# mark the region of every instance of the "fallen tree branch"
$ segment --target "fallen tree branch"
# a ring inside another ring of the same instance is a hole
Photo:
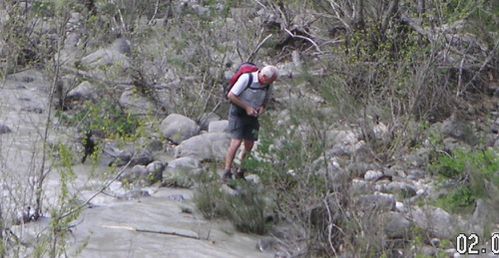
[[[253,62],[251,61],[255,58],[256,54],[263,44],[271,37],[272,37],[272,34],[270,34],[262,40],[253,51],[249,56],[247,60],[249,62]]]
[[[300,38],[308,41],[313,45],[314,45],[317,50],[319,53],[323,53],[322,51],[316,42],[315,42],[311,39],[307,37],[299,35],[293,33],[287,29],[284,29],[291,37],[296,38]]]
[[[80,210],[88,205],[92,199],[94,199],[97,195],[101,193],[107,188],[115,181],[124,173],[131,163],[134,156],[132,156],[126,165],[123,167],[121,169],[116,175],[116,176],[107,182],[100,190],[96,192],[89,198],[84,202],[77,207],[58,217],[56,218],[60,220]]]
[[[490,53],[488,57],[483,63],[479,69],[470,80],[469,80],[461,91],[461,92],[466,91],[466,90],[469,86],[483,70],[488,64],[496,55],[497,50],[499,45],[499,41],[497,41],[496,44]]]
[[[415,31],[423,36],[425,36],[430,42],[434,42],[436,38],[436,36],[430,32],[421,27],[415,20],[405,14],[402,14],[401,17],[401,21],[405,23],[415,30]]]
[[[116,229],[120,229],[132,231],[148,233],[160,234],[177,236],[187,238],[199,240],[201,240],[202,239],[198,236],[190,235],[176,232],[172,231],[154,230],[137,228],[129,226],[111,225],[102,225],[102,227],[107,228]]]

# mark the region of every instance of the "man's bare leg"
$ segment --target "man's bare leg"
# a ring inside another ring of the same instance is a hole
[[[240,139],[232,139],[230,143],[230,145],[225,158],[225,171],[231,171],[232,165],[233,165],[233,161],[238,150],[242,142],[242,140]]]

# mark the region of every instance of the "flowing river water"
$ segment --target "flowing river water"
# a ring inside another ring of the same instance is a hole
[[[72,167],[76,175],[70,187],[83,201],[91,199],[89,208],[85,209],[74,223],[67,243],[68,257],[273,257],[272,253],[262,253],[255,247],[261,236],[240,233],[227,221],[205,220],[192,203],[192,190],[160,187],[151,187],[146,189],[152,196],[129,200],[116,198],[106,193],[120,190],[119,183],[115,182],[100,193],[101,188],[114,176],[94,176],[101,171],[93,169],[91,165],[76,164]],[[29,70],[7,77],[0,85],[0,125],[9,126],[11,133],[0,134],[1,209],[14,213],[19,211],[9,207],[18,207],[33,199],[33,180],[41,169],[43,141],[48,112],[48,94],[51,83],[44,78],[40,72]],[[51,214],[46,210],[45,217],[38,221],[18,226],[11,225],[12,230],[26,243],[48,230]],[[61,180],[57,171],[51,171],[44,184],[44,208],[56,204]],[[55,125],[48,133],[48,144],[55,144],[60,142],[77,144],[75,129]],[[51,168],[50,160],[46,160],[45,171]]]

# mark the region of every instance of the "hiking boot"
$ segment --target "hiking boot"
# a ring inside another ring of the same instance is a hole
[[[238,170],[235,175],[235,179],[240,179],[245,180],[245,175],[246,169],[241,168],[239,169]]]
[[[222,178],[222,183],[227,183],[231,180],[232,180],[233,173],[232,175],[231,170],[226,170],[223,175]]]

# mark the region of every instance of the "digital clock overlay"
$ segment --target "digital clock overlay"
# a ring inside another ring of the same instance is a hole
[[[458,254],[465,255],[476,255],[480,254],[491,253],[495,255],[499,255],[499,232],[495,232],[484,238],[480,238],[479,234],[473,233],[467,234],[463,233],[459,233],[456,237],[456,250]],[[488,245],[479,245],[486,243]]]

